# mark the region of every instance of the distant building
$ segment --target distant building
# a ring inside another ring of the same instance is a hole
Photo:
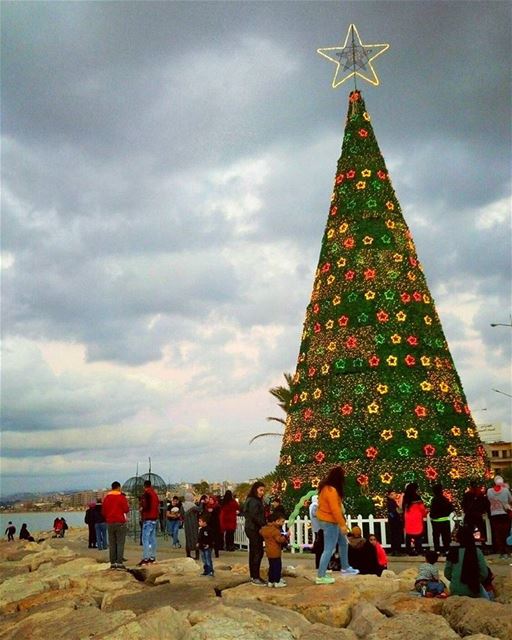
[[[483,443],[489,458],[492,470],[496,474],[500,474],[506,469],[512,466],[512,442],[496,441],[498,442]]]
[[[498,442],[502,440],[502,427],[501,423],[491,423],[489,424],[485,424],[477,425],[477,429],[480,437],[483,442],[486,443]]]

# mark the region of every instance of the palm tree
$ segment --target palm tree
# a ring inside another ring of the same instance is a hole
[[[278,400],[278,405],[286,414],[285,418],[272,416],[265,418],[269,421],[273,421],[278,422],[285,426],[287,417],[290,406],[292,397],[291,387],[293,376],[291,373],[285,372],[284,375],[286,382],[286,386],[280,385],[281,386],[272,387],[269,391],[273,397]],[[257,439],[263,437],[282,437],[284,433],[278,432],[266,432],[258,434],[251,439],[249,443],[250,444]]]

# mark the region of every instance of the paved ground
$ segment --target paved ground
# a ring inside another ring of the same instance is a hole
[[[81,555],[96,558],[100,558],[108,563],[108,551],[99,551],[87,548],[87,536],[84,529],[84,534],[77,539],[74,534],[69,538],[51,540],[56,545],[65,545]],[[495,575],[512,575],[512,559],[502,560],[496,555],[492,555],[485,558]],[[184,549],[172,549],[169,539],[158,538],[157,545],[157,558],[161,559],[174,558],[186,555]],[[283,554],[283,565],[306,566],[314,567],[314,557],[311,553],[295,554],[287,552]],[[397,558],[390,557],[388,568],[397,573],[416,565],[424,560],[420,557],[410,557],[406,556]],[[138,563],[142,556],[141,549],[137,539],[135,542],[132,538],[127,539],[125,549],[126,565],[132,566]],[[220,559],[214,559],[214,563],[221,562],[225,564],[234,563],[243,563],[247,561],[247,551],[236,551],[234,552],[220,552]],[[444,560],[439,560],[440,567],[444,564]]]

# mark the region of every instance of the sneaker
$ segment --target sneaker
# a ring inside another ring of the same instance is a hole
[[[260,578],[251,578],[251,584],[252,584],[256,586],[266,586],[266,582],[264,581]]]
[[[271,582],[268,582],[267,585],[267,587],[272,588],[274,588],[275,587],[275,583]]]
[[[315,581],[316,584],[324,585],[331,584],[335,583],[335,579],[332,577],[327,575],[322,577],[317,577]]]
[[[342,569],[341,572],[342,574],[349,575],[355,575],[359,574],[359,570],[357,569],[355,569],[349,566],[345,569]]]
[[[145,558],[144,558],[136,565],[139,566],[144,566],[150,564],[150,560]]]
[[[156,560],[156,558],[152,557],[151,556],[148,560],[149,563],[154,563]]]
[[[272,585],[276,588],[282,588],[287,586],[286,582],[280,581]]]
[[[126,566],[124,564],[120,563],[121,564],[118,564],[114,567],[118,570],[126,570]]]
[[[114,563],[110,565],[110,569],[111,569],[115,570],[117,567],[118,566]]]
[[[436,598],[441,599],[446,599],[448,596],[449,595],[445,592],[443,592],[436,595]]]

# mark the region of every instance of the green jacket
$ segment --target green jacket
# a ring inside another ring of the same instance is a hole
[[[461,582],[461,574],[465,551],[464,547],[458,550],[458,562],[454,563],[446,561],[444,572],[444,576],[450,581],[450,591],[451,595],[456,595],[474,597],[479,597],[480,594],[477,595],[470,591],[469,587],[465,583]],[[480,582],[482,582],[487,578],[489,570],[482,553],[479,549],[476,549],[478,562]]]

